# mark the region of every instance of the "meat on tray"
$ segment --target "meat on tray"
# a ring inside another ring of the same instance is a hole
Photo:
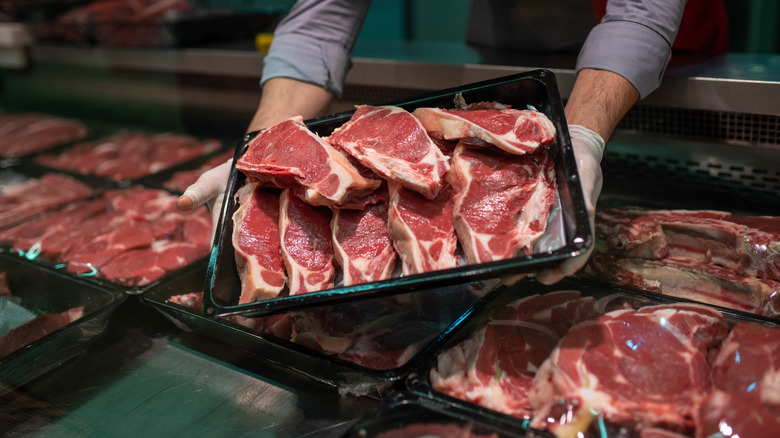
[[[453,154],[453,170],[449,175],[456,194],[454,201],[454,225],[468,262],[474,264],[509,258],[521,253],[530,254],[534,242],[544,233],[556,193],[555,178],[553,163],[546,151],[541,150],[537,153],[517,157],[489,149],[473,149],[460,142]]]
[[[349,121],[337,129],[327,138],[328,142],[341,148],[388,181],[393,181],[430,199],[434,199],[445,183],[444,178],[449,169],[447,157],[443,154],[424,129],[418,119],[402,108],[394,106],[383,106],[379,107],[360,105]]]
[[[402,270],[405,275],[429,272],[456,267],[458,262],[456,255],[457,239],[453,222],[453,192],[450,186],[446,185],[434,200],[429,200],[418,194],[395,183],[389,183],[390,203],[387,225],[392,242],[402,261]]]
[[[770,436],[780,423],[780,400],[777,395],[780,354],[780,327],[758,322],[729,319],[713,308],[698,304],[653,304],[617,295],[596,300],[571,289],[523,298],[503,306],[497,306],[472,325],[467,338],[447,348],[438,355],[435,367],[430,370],[430,386],[437,392],[528,421],[532,428],[549,430],[557,436],[614,436],[656,436],[712,437],[726,425],[736,436]]]
[[[81,276],[95,276],[127,286],[143,286],[208,254],[210,247],[211,216],[205,207],[189,212],[180,212],[175,208],[176,196],[164,191],[136,186],[125,189],[112,189],[95,198],[71,204],[64,208],[12,227],[0,232],[0,240],[28,258],[39,258],[58,264],[64,264],[68,271]]]
[[[67,175],[52,173],[47,173],[38,178],[31,178],[17,185],[11,186],[0,193],[0,227],[5,227],[43,212],[90,196],[93,192],[91,187]]]
[[[538,148],[553,143],[556,135],[555,125],[542,113],[534,110],[519,110],[498,106],[494,107],[477,105],[472,107],[453,109],[431,108],[417,108],[412,112],[433,137],[449,140],[457,139],[468,143],[473,146],[494,145],[508,153],[520,155],[532,152]]]
[[[20,114],[0,114],[0,156],[9,157],[18,157],[42,151],[53,147],[84,138],[88,133],[88,128],[80,122],[36,113],[24,113]]]
[[[397,257],[387,225],[388,219],[388,193],[386,187],[382,187],[379,201],[359,210],[351,209],[334,209],[330,226],[333,238],[334,255],[342,273],[342,283],[346,286],[382,280],[390,278],[395,268]]]
[[[237,193],[240,204],[233,217],[234,226],[237,230],[232,236],[236,263],[239,274],[243,280],[239,304],[254,302],[263,299],[276,297],[282,290],[285,284],[285,272],[280,250],[279,219],[280,198],[278,194],[264,189],[257,183],[244,185]]]
[[[293,194],[290,189],[284,189],[280,197],[279,218],[280,248],[288,279],[289,295],[295,295],[329,289],[334,286],[336,271],[334,263],[335,258],[330,231],[331,211],[325,207],[313,206],[304,202]]]
[[[758,216],[735,216],[727,212],[686,210],[654,210],[630,207],[599,210],[596,220],[598,244],[584,272],[595,277],[615,283],[776,318],[780,313],[780,217]]]
[[[534,244],[544,233],[556,194],[556,185],[553,163],[545,147],[555,140],[555,128],[544,114],[529,115],[523,110],[525,122],[518,122],[512,133],[527,144],[527,136],[539,140],[522,155],[510,154],[484,139],[477,142],[471,137],[463,138],[453,154],[453,146],[436,132],[424,132],[414,114],[393,106],[359,106],[353,116],[324,139],[309,130],[300,117],[291,118],[260,133],[249,142],[247,150],[234,166],[246,176],[246,184],[258,183],[271,190],[287,190],[309,206],[330,207],[332,236],[321,235],[333,240],[337,263],[335,277],[306,288],[307,292],[383,279],[400,275],[391,262],[397,257],[401,259],[403,276],[458,267],[462,252],[471,264],[505,259],[530,253]],[[385,233],[376,228],[349,227],[354,237],[344,234],[343,220],[361,221],[370,218],[375,225],[382,219],[370,213],[387,199],[388,192],[390,198],[385,225],[396,256],[386,244]],[[511,113],[507,107],[493,102],[471,105],[459,114],[479,111],[482,116],[498,110],[501,119]],[[311,275],[285,254],[288,294],[301,292],[299,279],[293,286],[291,269]],[[243,268],[245,262],[238,260],[242,289],[264,282]],[[252,241],[239,235],[259,226],[248,225],[242,216],[242,225],[233,227],[233,242]],[[363,232],[370,232],[377,244],[366,245],[370,237]],[[289,245],[282,243],[287,254],[294,253]],[[282,220],[279,230],[283,233],[288,224]],[[282,248],[268,248],[263,251],[274,253]],[[349,247],[342,247],[341,242],[351,242]],[[311,254],[302,258],[319,259]]]
[[[543,295],[534,295],[493,310],[479,329],[473,331],[471,336],[437,357],[437,366],[430,373],[432,387],[441,393],[507,414],[526,419],[531,417],[528,395],[537,371],[569,328],[577,322],[596,315],[595,300],[590,297],[582,297],[578,291],[562,291]]]
[[[343,155],[324,140],[309,130],[303,122],[302,117],[295,117],[275,125],[259,134],[250,142],[247,150],[236,163],[236,168],[244,173],[250,181],[259,182],[280,188],[290,188],[307,203],[320,206],[342,205],[353,200],[367,195],[379,186],[380,181],[366,179],[360,173]]]
[[[213,139],[201,140],[190,136],[172,133],[151,134],[140,132],[122,131],[99,140],[80,142],[56,154],[48,153],[36,156],[34,160],[37,164],[57,169],[118,181],[135,179],[150,175],[217,150],[221,147],[221,142]]]

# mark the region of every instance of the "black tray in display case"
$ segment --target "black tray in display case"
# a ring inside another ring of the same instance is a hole
[[[461,405],[435,399],[406,391],[399,391],[385,398],[372,414],[357,423],[344,434],[342,438],[393,438],[438,437],[500,438],[527,437],[552,437],[548,433],[535,431],[505,422],[496,416],[486,415],[477,415],[473,412],[465,409]]]
[[[468,320],[463,322],[455,333],[424,361],[421,366],[409,373],[405,381],[404,390],[423,398],[429,398],[447,405],[455,405],[479,418],[496,418],[519,429],[527,429],[528,435],[521,436],[555,436],[546,430],[532,428],[529,416],[523,417],[511,414],[445,393],[436,389],[431,377],[432,371],[437,369],[441,355],[460,346],[492,319],[493,311],[515,303],[521,299],[539,297],[543,300],[552,299],[551,293],[562,293],[579,292],[581,297],[594,300],[592,305],[599,309],[600,314],[608,311],[622,309],[640,309],[647,306],[666,305],[689,305],[715,309],[722,313],[724,322],[731,328],[741,322],[754,323],[776,328],[780,326],[779,322],[770,318],[723,307],[706,305],[692,300],[687,300],[589,279],[569,277],[553,285],[543,285],[530,278],[522,281],[508,289],[498,292],[488,304],[469,316]],[[613,438],[633,436],[620,426],[605,424],[595,421],[600,429],[594,434],[590,431],[584,436],[599,436]],[[500,320],[496,323],[533,329],[548,330],[530,320],[508,322]],[[544,308],[544,301],[537,300],[533,305],[539,313],[543,308],[548,316],[551,308]],[[638,344],[632,344],[633,340],[627,339],[625,344],[630,348],[638,348]],[[500,311],[498,318],[503,319],[509,314]],[[528,339],[534,339],[534,335],[527,333]],[[523,342],[519,334],[516,342]],[[498,400],[503,400],[500,396],[494,396]],[[571,313],[562,315],[571,317]]]
[[[181,329],[209,337],[258,357],[271,361],[315,381],[336,387],[341,394],[376,397],[386,393],[402,382],[406,375],[421,364],[438,345],[448,339],[469,316],[487,303],[502,288],[495,283],[471,283],[432,292],[427,299],[420,299],[421,294],[404,294],[391,297],[378,297],[256,318],[234,316],[216,317],[205,315],[199,301],[203,296],[204,267],[192,266],[177,273],[177,279],[154,286],[143,293],[143,301],[154,307]],[[294,325],[302,335],[292,339],[291,329],[284,324]],[[186,298],[177,300],[177,295]]]
[[[546,114],[556,127],[558,137],[548,150],[554,162],[557,185],[557,195],[546,233],[535,246],[532,254],[488,263],[468,265],[416,275],[398,276],[385,280],[349,286],[338,286],[332,289],[300,295],[286,296],[245,304],[237,304],[241,286],[234,258],[232,217],[237,208],[235,193],[246,181],[246,177],[233,166],[227,186],[209,266],[204,298],[204,309],[207,316],[236,315],[257,316],[308,307],[350,301],[366,297],[376,297],[419,292],[431,293],[431,289],[529,272],[557,265],[567,259],[583,253],[591,246],[593,241],[562,105],[554,74],[546,69],[528,72],[426,94],[414,99],[388,105],[396,105],[410,111],[420,107],[454,108],[456,96],[460,94],[467,103],[490,101],[502,103],[517,109],[533,108]],[[320,136],[326,136],[350,119],[354,111],[350,111],[307,121],[307,126]],[[256,133],[249,133],[237,147],[235,158],[241,157]]]
[[[126,295],[118,291],[99,287],[92,283],[55,271],[49,270],[26,260],[0,253],[0,272],[5,272],[13,299],[13,306],[20,306],[26,311],[36,315],[64,312],[75,307],[83,307],[83,312],[81,317],[55,330],[0,358],[0,393],[6,392],[50,371],[85,351],[88,346],[102,334],[114,309],[125,299]]]

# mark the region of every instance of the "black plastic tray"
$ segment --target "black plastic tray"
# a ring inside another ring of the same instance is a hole
[[[461,93],[466,102],[495,101],[520,109],[535,108],[548,116],[557,129],[557,139],[548,151],[554,161],[558,188],[558,204],[551,220],[557,222],[556,233],[562,236],[559,247],[509,259],[408,276],[294,296],[287,296],[239,305],[240,280],[237,273],[232,242],[233,225],[231,218],[237,207],[234,195],[246,180],[244,175],[232,167],[209,265],[204,300],[204,309],[207,316],[242,314],[254,316],[369,297],[375,297],[429,290],[434,287],[440,287],[528,272],[556,265],[587,250],[593,241],[562,105],[554,74],[546,70],[536,70],[427,94],[407,101],[392,103],[410,111],[423,106],[453,108],[455,96]],[[307,127],[322,136],[326,136],[349,119],[354,111],[350,111],[307,121]],[[256,133],[249,133],[237,147],[235,156],[240,157]]]
[[[459,329],[417,368],[407,375],[404,389],[421,397],[427,397],[451,405],[456,405],[478,417],[495,418],[521,429],[527,429],[529,421],[509,415],[445,394],[434,389],[430,381],[430,372],[437,366],[438,356],[469,337],[477,329],[494,308],[506,305],[527,296],[538,294],[542,295],[556,291],[576,290],[581,292],[583,297],[593,297],[597,299],[608,297],[611,303],[621,303],[637,308],[652,305],[683,303],[702,304],[695,301],[676,298],[643,290],[619,286],[599,281],[574,277],[568,277],[553,285],[543,285],[532,279],[526,279],[508,289],[498,292],[488,305],[473,313],[460,325]],[[780,325],[778,321],[750,313],[717,306],[705,305],[721,312],[728,323],[746,321],[772,325]],[[542,430],[528,429],[532,436],[546,436],[549,432]]]
[[[530,430],[505,421],[501,418],[491,415],[478,415],[458,404],[448,402],[405,391],[399,391],[384,399],[371,415],[357,423],[344,434],[342,438],[372,438],[391,431],[398,433],[395,437],[454,436],[463,437],[467,436],[491,438],[508,438],[529,435]],[[543,431],[536,436],[551,436]],[[405,429],[405,428],[421,427],[419,429]]]
[[[53,332],[48,334],[20,349],[0,358],[0,393],[4,393],[28,382],[59,366],[68,360],[79,355],[103,332],[114,309],[125,299],[126,295],[115,290],[106,289],[59,272],[43,269],[35,263],[0,253],[0,271],[6,272],[12,294],[21,299],[20,305],[28,310],[38,313],[61,312],[76,306],[84,306],[84,312],[81,318]]]
[[[161,283],[147,290],[142,295],[144,302],[154,307],[181,329],[209,337],[241,350],[288,368],[316,381],[337,387],[342,394],[376,397],[389,392],[426,359],[440,344],[448,339],[468,316],[488,303],[501,287],[484,283],[482,293],[472,294],[476,284],[465,284],[460,287],[449,288],[449,298],[459,298],[448,303],[438,302],[437,297],[445,295],[431,295],[430,300],[417,300],[409,294],[408,300],[428,316],[434,308],[444,315],[434,322],[439,324],[440,331],[419,346],[418,350],[401,365],[388,369],[374,369],[269,334],[259,333],[226,317],[215,317],[204,315],[201,310],[173,303],[168,300],[175,295],[201,292],[205,276],[205,266],[193,265],[178,272],[175,279]],[[334,314],[346,310],[347,303],[319,308]],[[398,327],[387,325],[383,327],[390,331]],[[410,345],[415,339],[409,339]]]

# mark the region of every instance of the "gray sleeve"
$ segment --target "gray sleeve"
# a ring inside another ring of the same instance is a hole
[[[606,15],[599,24],[595,26],[588,36],[577,60],[577,71],[586,68],[591,68],[611,71],[624,77],[639,91],[641,99],[645,97],[658,87],[671,57],[671,47],[676,35],[681,21],[686,0],[608,0],[606,8]]]
[[[279,24],[275,30],[272,43],[264,61],[261,84],[274,77],[287,77],[322,86],[338,96],[342,95],[346,75],[351,65],[351,53],[370,4],[370,0],[298,0],[287,15]]]

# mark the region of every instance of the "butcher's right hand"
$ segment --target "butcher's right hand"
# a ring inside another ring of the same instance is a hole
[[[189,211],[202,205],[207,204],[212,214],[212,240],[213,240],[224,200],[226,187],[232,165],[232,158],[226,162],[203,173],[194,184],[190,185],[180,197],[177,201],[176,207],[180,210],[185,211]]]

